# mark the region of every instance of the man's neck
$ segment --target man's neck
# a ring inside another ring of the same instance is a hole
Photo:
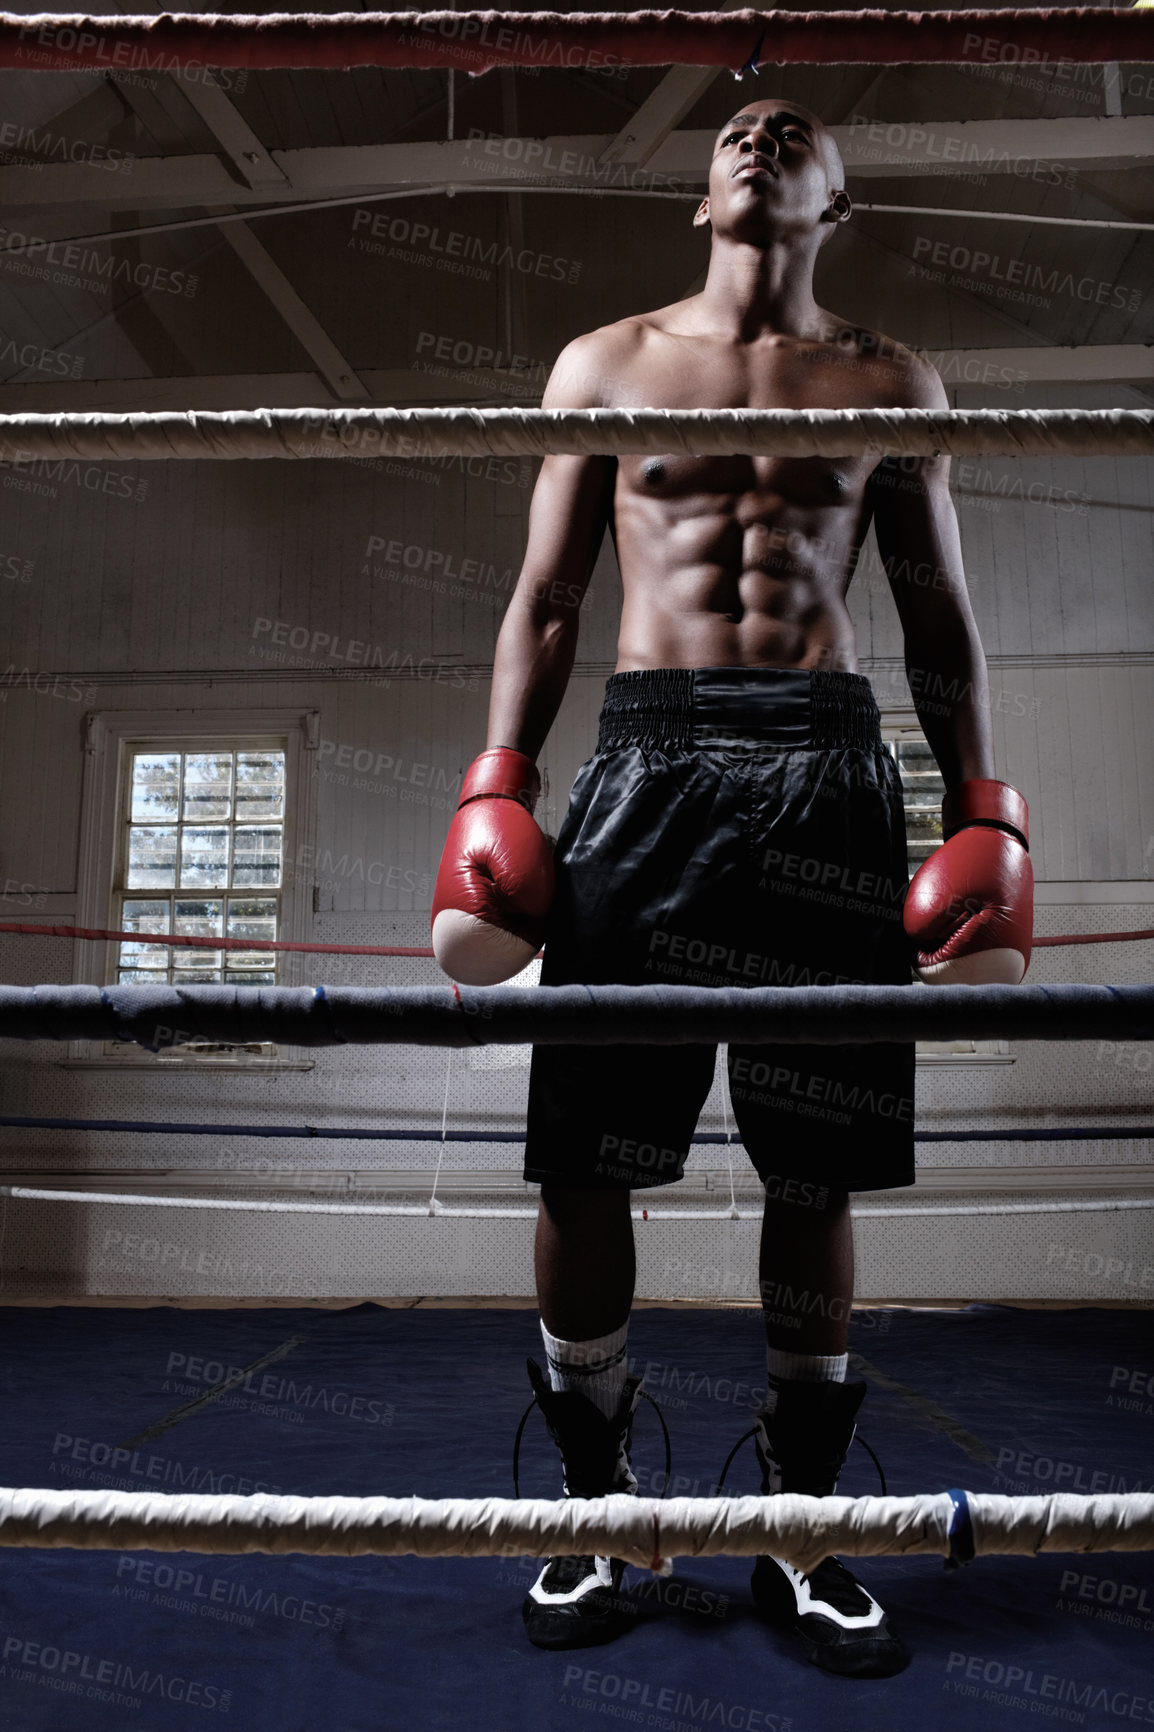
[[[818,306],[812,292],[813,258],[792,247],[773,245],[762,247],[742,243],[714,241],[706,283],[697,300],[697,311],[712,330],[737,342],[749,343],[772,336],[798,340],[818,340],[829,320]]]

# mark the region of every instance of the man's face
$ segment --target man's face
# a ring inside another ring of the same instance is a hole
[[[714,231],[753,241],[783,234],[815,231],[828,223],[827,234],[850,209],[842,187],[844,177],[837,151],[822,122],[808,110],[783,98],[753,102],[736,115],[718,132],[710,168],[708,197],[694,218],[695,227],[711,221]],[[834,196],[840,192],[843,205]]]

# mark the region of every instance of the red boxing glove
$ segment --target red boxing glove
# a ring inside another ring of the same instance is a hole
[[[917,968],[923,982],[947,985],[1020,984],[1028,967],[1032,945],[1033,875],[1028,850],[1028,814],[1025,800],[1015,789],[995,780],[978,779],[963,782],[946,794],[942,804],[943,844],[922,864],[909,885],[903,915],[905,933],[918,947]]]
[[[466,773],[459,806],[448,834],[435,888],[432,912],[432,944],[439,965],[451,978],[472,986],[495,985],[509,979],[527,965],[542,944],[546,916],[554,895],[554,871],[551,847],[532,815],[540,790],[540,776],[530,757],[503,746],[481,753]]]

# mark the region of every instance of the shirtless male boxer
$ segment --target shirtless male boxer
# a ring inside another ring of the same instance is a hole
[[[915,954],[923,980],[1017,983],[1029,960],[1032,892],[1025,800],[994,777],[985,662],[965,586],[947,459],[546,456],[533,497],[525,562],[496,644],[487,749],[468,770],[433,898],[434,948],[447,974],[475,985],[509,979],[546,940],[542,983],[909,984]],[[720,130],[695,226],[712,228],[709,276],[701,294],[579,337],[561,353],[543,407],[947,407],[937,373],[906,348],[818,307],[811,288],[817,251],[852,212],[838,150],[819,119],[791,102],[755,101]],[[844,1381],[854,1271],[849,1192],[913,1184],[913,1045],[729,1047],[727,1064],[735,1119],[766,1192],[759,1275],[768,1342],[768,1398],[754,1430],[764,1492],[834,1493],[866,1386]],[[535,1047],[529,1093],[525,1178],[541,1183],[535,1266],[549,1379],[530,1361],[531,1381],[562,1459],[567,1496],[636,1490],[627,1455],[639,1380],[627,1376],[626,1335],[635,1277],[629,1190],[677,1181],[714,1074],[715,1047]],[[880,738],[877,705],[857,665],[846,592],[871,519],[901,621],[915,706],[944,779],[943,842],[909,887],[900,774]],[[554,854],[532,817],[540,783],[534,761],[556,716],[574,662],[582,598],[607,525],[614,536],[624,591],[616,670],[607,685],[597,749],[578,774]],[[909,1655],[876,1602],[834,1557],[806,1575],[765,1556],[751,1578],[755,1604],[827,1671],[873,1677],[901,1670]],[[587,1647],[626,1628],[618,1559],[551,1558],[523,1606],[529,1639],[543,1648]]]

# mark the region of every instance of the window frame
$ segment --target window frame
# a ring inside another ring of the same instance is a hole
[[[113,901],[125,893],[115,885],[122,859],[126,784],[132,753],[142,750],[246,749],[261,746],[285,751],[285,812],[280,937],[289,942],[309,942],[312,936],[311,874],[293,868],[316,845],[316,754],[319,744],[319,711],[231,709],[199,710],[94,711],[85,716],[85,755],[80,822],[77,924],[87,928],[114,929]],[[199,1056],[189,1051],[162,1056],[134,1046],[119,1054],[103,1041],[72,1040],[65,1063],[72,1067],[113,1070],[185,1067],[198,1070],[256,1071],[312,1069],[313,1061],[242,1053]],[[72,983],[105,986],[118,970],[119,940],[75,940],[73,946]],[[307,957],[295,951],[278,956],[279,985],[292,986],[308,983]]]

